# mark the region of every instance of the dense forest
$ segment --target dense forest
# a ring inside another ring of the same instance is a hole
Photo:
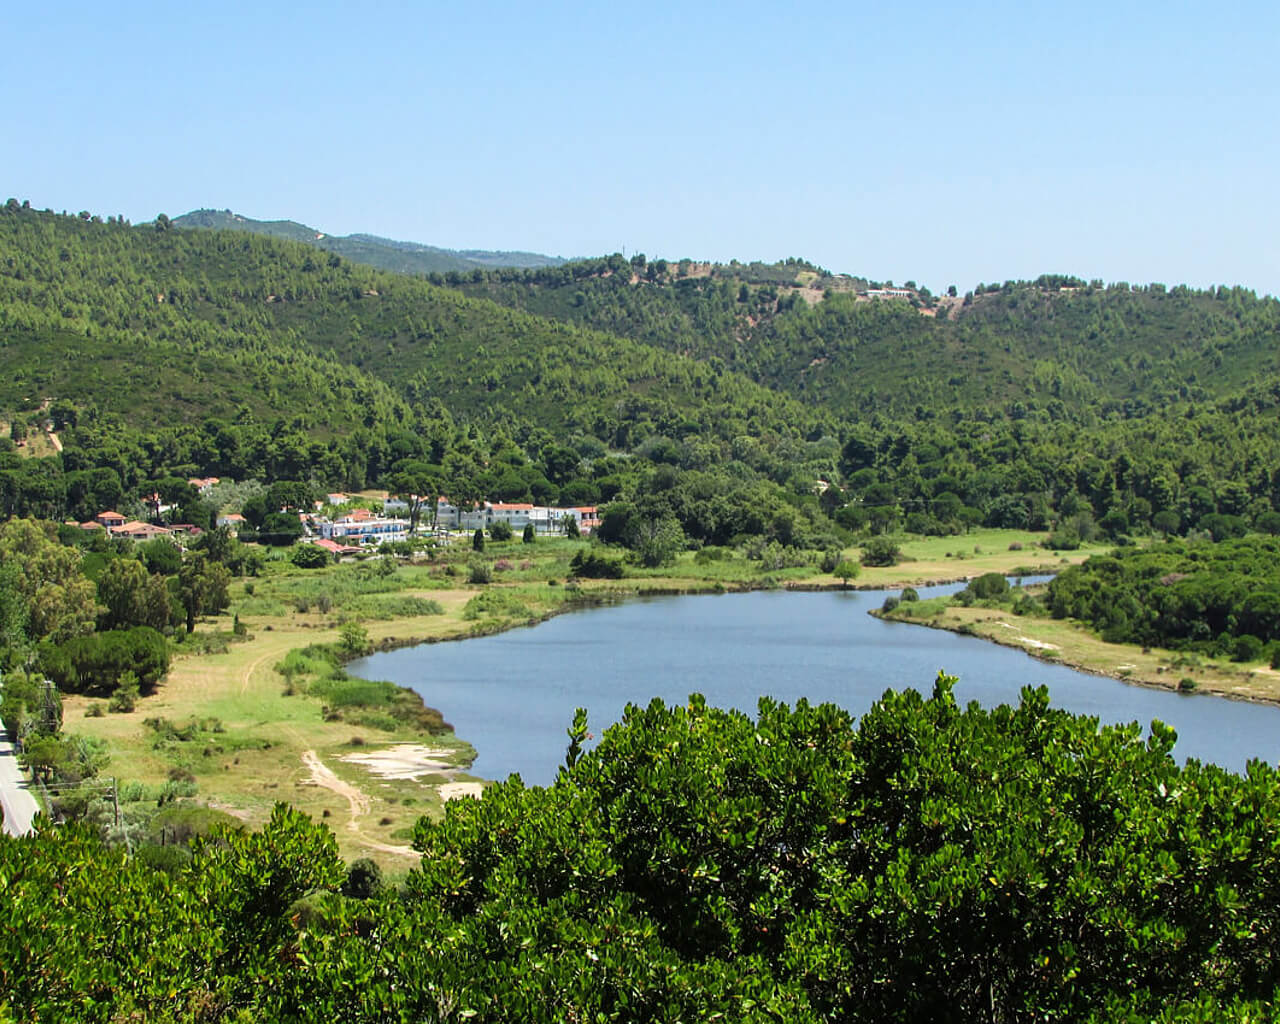
[[[8,1016],[31,1021],[565,1021],[1259,1020],[1278,994],[1275,937],[1280,776],[1256,762],[1244,776],[1172,760],[1173,732],[1158,725],[1146,743],[1135,726],[1099,728],[1096,720],[1051,709],[1046,692],[1025,690],[1018,708],[958,708],[941,676],[931,698],[889,693],[856,724],[838,707],[762,703],[755,718],[708,708],[695,694],[686,707],[634,707],[585,754],[585,714],[572,727],[565,769],[551,788],[525,788],[515,776],[478,800],[452,804],[443,822],[420,821],[414,844],[424,857],[399,888],[384,886],[375,865],[341,863],[330,830],[280,806],[260,833],[221,829],[156,865],[107,846],[84,826],[43,829],[33,840],[0,840],[6,927],[0,935],[0,989]]]
[[[1107,641],[1155,646],[1255,661],[1280,639],[1280,539],[1252,536],[1215,543],[1167,543],[1142,549],[1126,548],[1063,571],[1050,584],[1046,603],[1054,616],[1080,619],[1096,629]],[[1280,533],[1280,517],[1268,518],[1268,524]]]
[[[1235,287],[1197,291],[1181,286],[1110,284],[1057,275],[982,287],[960,299],[936,299],[911,284],[909,300],[871,301],[869,282],[833,277],[799,260],[783,264],[777,277],[762,282],[748,267],[723,266],[692,268],[616,257],[550,269],[454,273],[434,278],[472,294],[569,322],[594,326],[743,371],[757,381],[843,412],[855,403],[861,413],[912,414],[920,407],[941,418],[959,409],[1012,418],[1084,421],[1137,414],[1184,399],[1219,399],[1266,380],[1277,367],[1272,339],[1280,325],[1280,303]]]
[[[1056,276],[988,288],[963,298],[861,302],[868,281],[834,277],[802,261],[694,269],[621,257],[540,270],[479,271],[430,282],[373,270],[298,243],[241,232],[175,229],[165,217],[147,225],[36,212],[12,200],[0,214],[0,340],[10,372],[0,389],[13,437],[44,424],[58,429],[64,449],[56,460],[0,455],[0,494],[7,514],[82,515],[93,506],[78,472],[127,494],[156,479],[193,473],[312,481],[357,490],[414,469],[462,496],[588,503],[644,499],[676,517],[692,542],[771,530],[780,540],[795,521],[818,543],[857,531],[959,532],[974,524],[1053,528],[1062,547],[1096,534],[1215,532],[1225,515],[1253,524],[1276,507],[1280,390],[1274,382],[1277,303],[1239,290],[1109,286]],[[699,527],[680,493],[754,503],[764,514]]]

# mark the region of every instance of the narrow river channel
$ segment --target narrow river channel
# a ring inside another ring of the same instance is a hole
[[[627,703],[646,703],[654,697],[682,703],[692,691],[704,694],[710,704],[753,712],[761,694],[783,701],[832,702],[860,715],[887,689],[914,688],[927,695],[940,668],[959,677],[955,698],[988,706],[1016,702],[1023,685],[1047,685],[1053,705],[1097,717],[1104,723],[1163,720],[1179,732],[1175,756],[1200,758],[1239,771],[1251,757],[1275,763],[1280,754],[1280,708],[1137,686],[1039,661],[1020,651],[944,631],[878,620],[865,613],[883,603],[885,592],[766,592],[727,595],[638,599],[623,604],[561,615],[537,626],[464,641],[430,644],[377,654],[348,666],[353,675],[394,681],[417,691],[479,752],[472,772],[494,780],[518,772],[527,784],[549,785],[563,759],[568,728],[576,707],[586,707],[594,734],[620,718]],[[922,598],[957,588],[922,588]]]

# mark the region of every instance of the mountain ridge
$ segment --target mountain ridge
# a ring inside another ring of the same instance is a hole
[[[369,233],[334,235],[293,220],[256,220],[226,209],[201,208],[172,218],[172,225],[184,229],[240,230],[304,243],[380,269],[409,274],[441,273],[502,268],[520,268],[529,269],[559,266],[566,262],[563,258],[523,251],[457,250],[417,242],[387,238]]]

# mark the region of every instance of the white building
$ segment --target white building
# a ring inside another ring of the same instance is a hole
[[[409,523],[405,520],[375,516],[359,517],[344,516],[335,521],[320,520],[315,525],[320,537],[329,540],[342,539],[354,544],[379,544],[390,541],[402,541],[408,538]]]

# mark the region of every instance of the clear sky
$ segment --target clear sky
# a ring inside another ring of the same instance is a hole
[[[46,2],[9,7],[2,22],[0,191],[43,208],[123,215],[136,222],[208,205],[263,219],[295,219],[336,234],[363,231],[454,248],[524,249],[566,256],[645,252],[651,257],[752,260],[802,256],[835,271],[942,287],[1060,272],[1113,281],[1243,285],[1280,294],[1280,5],[1273,0],[966,4],[606,3],[273,3]]]

